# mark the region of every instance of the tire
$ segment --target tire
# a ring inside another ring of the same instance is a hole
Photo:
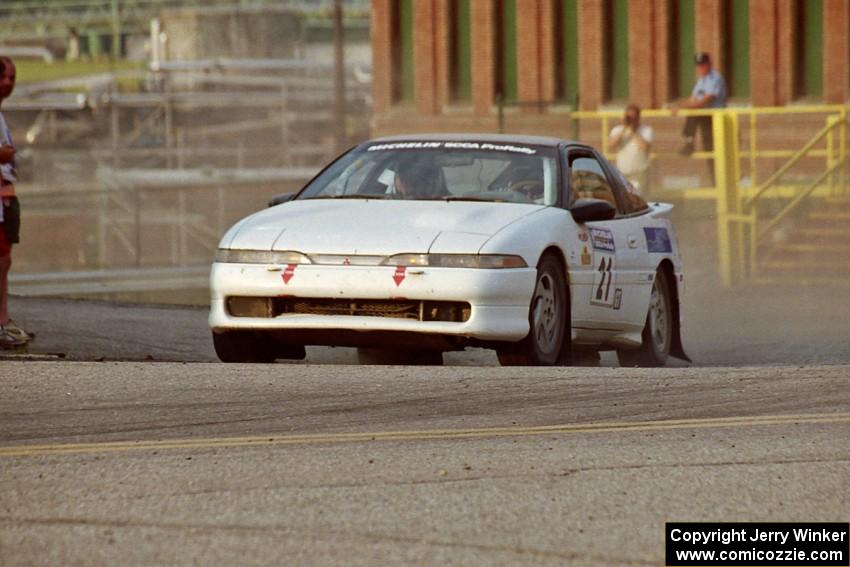
[[[564,270],[561,264],[554,255],[548,254],[541,259],[537,269],[537,277],[534,291],[529,306],[529,333],[522,341],[496,350],[501,366],[550,366],[558,363],[565,343],[566,332],[568,328],[569,298]]]
[[[642,334],[642,344],[638,349],[630,350],[617,350],[619,364],[624,367],[660,367],[665,365],[669,355],[673,339],[674,322],[670,286],[668,278],[662,271],[658,270],[651,290],[650,303],[644,328]]]
[[[213,343],[218,358],[224,363],[272,363],[276,358],[274,350],[265,337],[258,333],[239,331],[227,331],[229,332],[217,333],[213,332]]]
[[[443,366],[443,352],[434,350],[391,349],[381,348],[365,348],[361,347],[357,349],[358,360],[361,365],[406,365],[429,366]]]

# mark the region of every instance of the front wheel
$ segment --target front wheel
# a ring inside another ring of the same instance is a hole
[[[648,313],[642,335],[642,344],[638,349],[630,350],[617,350],[619,365],[626,367],[663,367],[668,358],[672,342],[674,325],[670,287],[668,279],[663,272],[658,270],[652,287]]]
[[[519,365],[542,366],[555,365],[558,361],[565,341],[568,313],[568,297],[566,280],[562,264],[552,255],[545,255],[538,264],[536,284],[529,308],[529,317],[530,333],[521,341],[496,351],[501,366],[515,366]]]

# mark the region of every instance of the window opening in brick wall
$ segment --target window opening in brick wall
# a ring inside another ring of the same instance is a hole
[[[750,64],[749,49],[750,45],[749,26],[749,0],[725,0],[723,8],[723,41],[725,72],[729,96],[739,98],[750,98]]]
[[[794,88],[796,97],[822,97],[823,93],[823,0],[794,0],[793,12],[794,38]]]
[[[577,0],[554,0],[552,19],[553,24],[554,83],[554,96],[556,100],[562,101],[572,104],[577,104],[578,86],[578,49]]]
[[[394,0],[391,4],[392,73],[393,97],[393,102],[412,102],[415,88],[413,38],[413,0]]]
[[[609,100],[626,101],[629,97],[628,63],[629,57],[629,41],[628,20],[629,4],[628,0],[604,0],[604,9],[603,44],[605,51],[605,98]]]
[[[670,29],[671,46],[670,71],[672,91],[672,98],[680,98],[689,96],[692,90],[695,79],[694,61],[695,47],[695,9],[694,0],[670,0]]]
[[[470,0],[449,0],[450,52],[449,68],[450,72],[449,79],[450,83],[449,94],[451,99],[455,101],[469,101],[471,97],[471,47]]]
[[[516,0],[495,0],[495,42],[494,51],[496,56],[495,67],[496,74],[495,91],[497,96],[501,95],[503,101],[510,102],[517,101],[517,44],[516,13],[517,5]]]

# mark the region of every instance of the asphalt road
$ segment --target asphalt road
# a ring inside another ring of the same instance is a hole
[[[664,521],[847,521],[850,499],[850,366],[638,370],[565,368],[546,369],[370,367],[301,365],[228,365],[157,363],[4,362],[0,367],[0,551],[3,565],[169,565],[173,564],[476,565],[662,565]]]
[[[32,360],[0,359],[0,565],[255,565],[663,565],[665,521],[847,521],[850,508],[850,311],[844,289],[769,289],[703,290],[686,307],[686,345],[695,365],[655,370],[608,368],[498,368],[490,350],[447,354],[445,367],[354,367],[352,349],[310,349],[306,363],[263,365],[214,365],[203,309],[13,298],[13,317],[38,335],[30,350]]]

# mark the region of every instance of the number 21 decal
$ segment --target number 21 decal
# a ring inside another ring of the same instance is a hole
[[[605,258],[603,257],[598,268],[602,276],[596,291],[596,301],[599,301],[607,303],[610,292],[611,282],[611,271],[612,259],[611,257]],[[603,286],[604,288],[604,298],[603,295]],[[607,277],[607,284],[606,281],[606,275]]]
[[[613,285],[614,283],[614,256],[607,254],[600,254],[597,252],[596,256],[599,257],[599,263],[594,275],[591,303],[601,305],[612,306],[614,301]]]

